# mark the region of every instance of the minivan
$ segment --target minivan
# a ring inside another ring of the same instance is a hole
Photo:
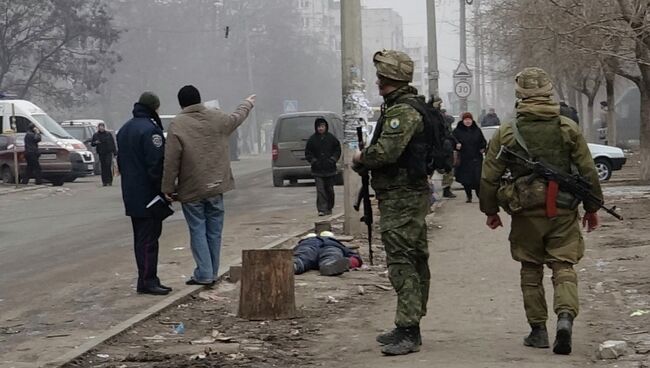
[[[328,122],[329,130],[339,141],[343,142],[343,122],[341,117],[333,112],[314,111],[285,114],[278,117],[274,131],[272,147],[272,162],[273,184],[277,188],[283,186],[286,179],[292,184],[296,184],[299,179],[313,179],[310,163],[305,158],[305,149],[307,141],[315,132],[315,119],[322,118]],[[343,184],[341,158],[338,164],[337,186]]]
[[[69,151],[72,168],[72,172],[66,179],[66,181],[72,181],[79,177],[92,175],[94,170],[94,158],[92,152],[88,151],[83,143],[73,137],[67,132],[53,119],[40,108],[31,102],[24,100],[0,100],[0,132],[12,131],[11,121],[10,117],[15,113],[15,120],[16,124],[15,129],[17,133],[26,133],[29,124],[33,123],[38,127],[42,134],[44,142],[51,142]]]

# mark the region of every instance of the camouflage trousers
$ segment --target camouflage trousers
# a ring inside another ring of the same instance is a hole
[[[454,181],[454,178],[453,171],[451,171],[444,174],[443,173],[442,182],[442,187],[444,188],[451,187]]]
[[[395,324],[398,327],[408,327],[419,326],[420,320],[426,313],[429,292],[430,276],[428,261],[429,256],[427,238],[427,229],[425,218],[429,211],[429,193],[425,191],[391,191],[390,195],[378,194],[380,215],[381,238],[386,252],[389,278],[398,296]]]
[[[579,312],[579,304],[577,282],[577,275],[573,267],[582,257],[584,253],[584,242],[580,228],[577,211],[571,215],[561,216],[551,219],[541,216],[513,216],[510,237],[512,255],[515,260],[521,262],[521,286],[527,319],[530,324],[538,324],[545,323],[548,318],[547,306],[543,284],[544,270],[545,263],[552,271],[552,278],[554,289],[554,311],[557,315],[561,312],[567,312],[576,317]]]

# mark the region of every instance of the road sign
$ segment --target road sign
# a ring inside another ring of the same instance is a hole
[[[454,73],[453,77],[456,78],[468,78],[472,77],[472,74],[468,67],[464,62],[460,62],[459,66],[457,68]]]
[[[284,113],[291,113],[298,112],[298,101],[296,100],[284,100],[283,106],[285,107],[283,109]]]
[[[456,82],[454,90],[455,90],[456,95],[460,98],[467,98],[471,95],[472,89],[471,85],[468,81],[462,80]]]

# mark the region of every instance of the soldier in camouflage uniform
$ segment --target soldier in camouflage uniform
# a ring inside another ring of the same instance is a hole
[[[542,162],[566,173],[578,173],[591,183],[594,196],[603,197],[594,163],[587,145],[576,123],[560,115],[560,106],[552,99],[553,87],[549,76],[540,68],[526,68],[516,76],[517,116],[515,120],[502,125],[492,138],[483,166],[480,194],[481,211],[487,215],[487,225],[494,230],[502,224],[498,214],[500,205],[512,216],[510,239],[512,258],[521,263],[521,285],[526,315],[532,331],[524,340],[524,345],[539,348],[549,348],[549,342],[546,327],[547,307],[543,285],[544,265],[552,269],[554,292],[554,311],[558,316],[556,335],[553,351],[557,354],[570,354],[573,319],[578,315],[579,305],[576,273],[574,267],[584,255],[584,244],[579,222],[578,203],[569,193],[555,192],[551,183],[531,175],[530,171],[519,162],[500,152],[500,148],[504,146],[524,156]],[[590,231],[598,227],[597,206],[585,202],[583,224]],[[512,175],[513,181],[503,183],[502,178],[507,169]]]
[[[455,139],[452,133],[453,133],[452,125],[454,121],[453,117],[446,114],[446,110],[442,108],[442,101],[439,97],[431,96],[431,99],[428,104],[440,117],[443,121],[444,126],[447,131],[449,135],[449,139],[453,140],[454,142],[453,146],[455,147],[456,145]],[[438,172],[442,174],[442,178],[443,198],[456,198],[457,196],[452,192],[451,187],[454,181],[454,177],[453,168],[448,170],[439,170]]]
[[[376,52],[373,59],[377,70],[379,90],[385,101],[379,121],[370,145],[354,156],[355,170],[370,170],[372,177],[371,184],[378,200],[380,215],[381,238],[386,251],[389,276],[391,282],[398,295],[398,299],[394,330],[378,336],[377,341],[383,344],[382,352],[387,355],[401,355],[419,351],[421,343],[419,324],[426,311],[429,290],[430,274],[428,263],[427,229],[425,219],[429,209],[429,198],[430,192],[426,170],[420,164],[426,166],[421,154],[424,122],[419,112],[406,102],[416,100],[424,106],[424,97],[417,95],[418,91],[409,85],[413,75],[413,62],[405,53],[391,50]]]

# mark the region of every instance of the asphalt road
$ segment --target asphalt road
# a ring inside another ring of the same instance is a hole
[[[135,290],[136,271],[133,257],[131,224],[123,211],[119,181],[112,187],[102,188],[98,177],[79,180],[64,187],[0,196],[0,328],[0,367],[32,367],[58,356],[159,301],[158,297],[136,295]],[[259,247],[317,221],[313,183],[281,188],[273,188],[268,158],[243,160],[232,164],[238,188],[226,195],[226,220],[222,253],[222,266],[239,257],[242,249]],[[159,262],[159,276],[165,284],[180,290],[193,268],[185,222],[180,210],[164,223]]]

